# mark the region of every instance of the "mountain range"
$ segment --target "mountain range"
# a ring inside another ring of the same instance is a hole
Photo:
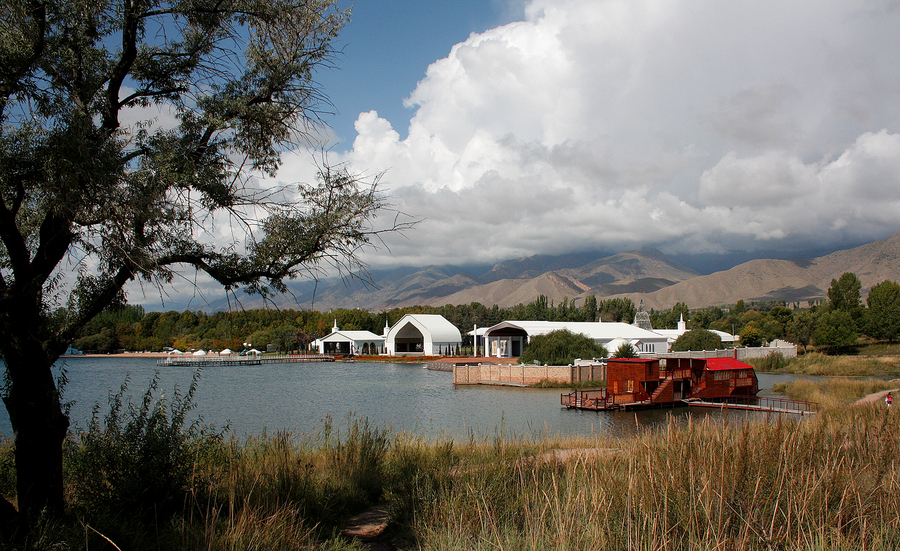
[[[542,294],[557,304],[567,297],[571,302],[593,294],[599,300],[617,297],[629,297],[636,303],[642,300],[647,309],[669,309],[678,301],[692,308],[735,304],[739,299],[746,302],[776,300],[805,303],[825,298],[832,280],[847,272],[854,272],[861,280],[864,296],[872,286],[885,280],[900,280],[900,236],[899,232],[888,238],[815,258],[794,260],[764,259],[751,260],[722,271],[703,275],[655,249],[647,248],[614,254],[602,253],[549,256],[541,255],[504,261],[492,266],[430,266],[423,268],[404,268],[370,273],[371,283],[365,284],[359,279],[330,279],[317,282],[291,282],[290,293],[276,300],[276,306],[290,308],[302,307],[323,310],[334,308],[356,308],[379,310],[418,305],[436,306],[477,302],[489,306],[508,307],[531,302]],[[244,308],[263,307],[252,296],[239,300]],[[226,309],[227,305],[212,303],[213,309]]]

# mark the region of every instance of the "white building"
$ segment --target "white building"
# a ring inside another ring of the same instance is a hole
[[[552,331],[565,329],[573,333],[585,335],[596,343],[604,346],[610,354],[614,353],[621,343],[628,342],[639,354],[649,355],[667,352],[667,337],[630,324],[618,322],[560,322],[538,321],[504,321],[487,329],[485,333],[486,355],[501,357],[517,357],[521,355],[525,347],[533,336],[546,334]]]
[[[668,338],[668,347],[666,352],[671,352],[672,344],[682,335],[688,331],[687,327],[682,314],[681,316],[676,329],[651,329],[655,332]],[[719,336],[723,344],[728,345],[733,345],[739,339],[730,333],[728,333],[716,330],[708,330],[711,332]]]
[[[385,346],[388,355],[414,355],[418,354],[430,356],[449,353],[451,349],[461,347],[462,339],[460,331],[443,316],[432,314],[406,314],[386,332]]]
[[[353,355],[360,354],[373,355],[382,353],[386,337],[377,335],[369,331],[341,331],[338,327],[335,319],[335,323],[330,334],[314,341],[314,345],[320,354],[336,354]]]

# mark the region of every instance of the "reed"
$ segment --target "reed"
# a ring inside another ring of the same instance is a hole
[[[768,423],[717,424],[709,421],[678,426],[673,422],[664,430],[617,442],[617,452],[567,462],[493,463],[481,471],[467,472],[422,498],[415,525],[418,546],[423,549],[888,549],[900,543],[900,500],[895,499],[900,486],[896,416],[874,408],[862,408],[857,412],[805,421],[778,420]]]
[[[824,409],[843,408],[871,394],[900,387],[900,380],[892,380],[861,378],[833,378],[822,380],[799,378],[786,383],[778,383],[773,386],[773,391],[786,396],[792,399],[816,402]]]

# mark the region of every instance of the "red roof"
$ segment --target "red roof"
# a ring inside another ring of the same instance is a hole
[[[752,369],[754,368],[750,365],[730,357],[724,357],[720,358],[711,358],[707,359],[706,368],[711,371],[731,370]]]

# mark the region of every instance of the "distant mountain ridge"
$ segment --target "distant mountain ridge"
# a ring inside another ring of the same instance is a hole
[[[886,280],[900,281],[900,231],[888,238],[849,249],[838,251],[818,258],[799,260],[782,260],[762,259],[745,262],[727,270],[686,280],[656,291],[644,297],[646,306],[659,309],[671,307],[675,302],[683,302],[692,308],[719,305],[735,304],[738,300],[750,301],[783,300],[790,302],[803,302],[826,298],[832,279],[836,279],[846,272],[852,272],[861,280],[863,296],[873,286]]]
[[[541,294],[558,303],[567,298],[571,301],[594,295],[598,298],[628,297],[637,302],[643,298],[646,308],[667,309],[682,301],[692,308],[734,304],[738,301],[782,300],[803,303],[824,298],[831,281],[845,272],[853,272],[861,279],[864,295],[871,286],[887,279],[900,281],[900,236],[899,232],[889,238],[812,259],[788,260],[761,259],[748,261],[726,270],[704,276],[651,247],[615,254],[585,253],[556,256],[539,255],[500,262],[492,266],[433,266],[372,272],[373,286],[356,279],[290,283],[291,293],[275,301],[277,307],[314,309],[353,308],[376,310],[419,305],[436,306],[477,302],[490,306],[508,307],[531,302]],[[242,297],[243,308],[263,307],[252,297]],[[227,305],[212,303],[212,309],[226,309]]]

